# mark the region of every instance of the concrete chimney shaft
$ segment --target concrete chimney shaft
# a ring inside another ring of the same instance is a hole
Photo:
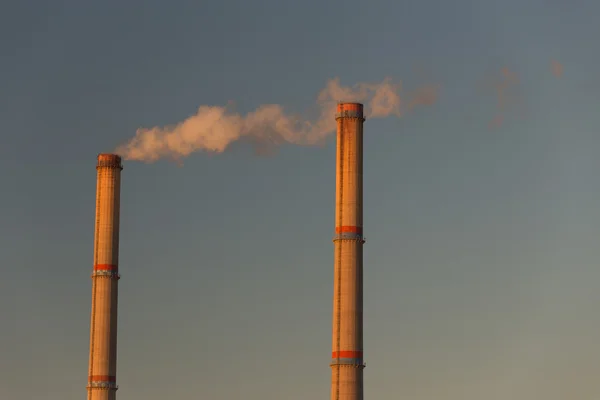
[[[334,286],[331,373],[331,400],[363,400],[363,370],[365,366],[363,360],[363,243],[363,173],[363,105],[358,103],[340,103],[337,107],[336,119],[337,125],[336,188],[336,198],[334,250]]]
[[[117,313],[119,269],[119,232],[121,172],[122,168],[121,157],[113,154],[99,154],[97,160],[96,218],[95,223],[94,252],[94,265],[92,275],[92,297],[89,364],[87,391],[87,400],[115,400],[117,387],[116,380],[117,346]]]

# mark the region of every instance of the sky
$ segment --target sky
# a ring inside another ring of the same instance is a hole
[[[174,125],[195,114],[201,105],[230,106],[242,115],[266,104],[279,104],[287,111],[318,118],[317,95],[336,76],[343,85],[396,79],[407,93],[429,84],[439,88],[435,103],[402,115],[366,120],[364,144],[364,310],[365,398],[417,400],[596,399],[600,396],[600,315],[597,311],[600,289],[600,221],[599,50],[598,46],[600,2],[592,1],[491,0],[334,2],[226,1],[5,1],[0,6],[0,232],[4,247],[0,254],[0,399],[84,399],[87,375],[97,153],[113,151],[134,137],[136,130]],[[198,151],[181,160],[125,161],[122,178],[117,397],[130,400],[208,398],[216,400],[329,398],[335,180],[335,136],[313,147],[284,144],[264,155],[245,140],[234,142],[221,153]]]

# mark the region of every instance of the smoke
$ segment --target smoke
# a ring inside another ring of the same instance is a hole
[[[509,68],[505,67],[501,69],[501,77],[499,81],[495,85],[497,100],[497,107],[499,112],[504,112],[508,104],[513,100],[512,93],[509,92],[509,89],[513,86],[519,84],[519,80],[516,74],[508,69]]]
[[[438,97],[439,90],[439,86],[435,85],[427,85],[419,88],[412,92],[409,97],[410,101],[408,105],[409,110],[412,111],[415,107],[420,106],[428,106],[432,105],[437,101]]]
[[[421,87],[401,97],[401,85],[388,78],[379,83],[360,83],[350,87],[341,85],[338,77],[328,81],[325,87],[317,96],[317,104],[320,111],[317,120],[305,119],[298,115],[286,113],[282,106],[275,104],[262,105],[255,110],[244,115],[234,112],[225,106],[200,106],[196,113],[183,121],[171,126],[144,128],[138,129],[134,137],[128,142],[118,147],[115,152],[127,160],[152,162],[165,158],[179,161],[197,151],[221,153],[232,143],[243,138],[248,138],[259,144],[275,146],[285,143],[310,146],[319,144],[337,128],[334,118],[337,101],[364,103],[366,118],[381,118],[391,116],[401,117],[404,113],[413,111],[414,107],[432,105],[437,100],[439,87],[432,85]]]
[[[496,98],[496,114],[489,123],[489,129],[495,129],[501,127],[505,120],[506,114],[513,106],[522,107],[522,100],[520,95],[517,90],[519,83],[519,79],[516,73],[505,67],[500,69],[499,74],[491,78],[487,79],[483,82],[483,89],[492,89]]]
[[[500,128],[502,125],[504,121],[504,115],[500,114],[497,114],[490,122],[488,126],[490,128],[488,129],[493,129]]]
[[[551,63],[551,70],[553,75],[558,78],[562,77],[564,70],[564,68],[562,64],[557,61],[553,60]]]

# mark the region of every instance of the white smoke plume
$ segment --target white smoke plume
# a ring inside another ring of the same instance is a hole
[[[141,161],[150,163],[164,158],[179,160],[199,151],[221,153],[233,142],[243,138],[251,139],[259,143],[264,142],[279,144],[286,143],[301,145],[317,145],[336,129],[335,115],[337,101],[360,102],[365,105],[366,118],[380,118],[391,116],[401,117],[406,111],[412,111],[416,106],[433,104],[437,99],[439,88],[433,85],[422,87],[400,98],[401,84],[386,78],[380,83],[360,83],[350,87],[341,86],[338,77],[330,80],[317,97],[317,104],[320,110],[319,118],[312,121],[285,112],[282,106],[275,104],[263,105],[245,115],[233,112],[222,106],[200,106],[196,114],[173,126],[140,128],[129,142],[118,147],[115,152],[127,160]]]
[[[496,72],[493,76],[489,76],[479,83],[479,90],[484,92],[493,91],[496,98],[496,114],[493,119],[489,122],[489,129],[496,129],[502,127],[508,112],[516,110],[523,109],[523,101],[519,89],[520,81],[518,75],[507,67],[500,68],[499,74]]]
[[[564,72],[564,66],[559,62],[555,60],[554,60],[552,61],[551,62],[551,70],[553,75],[558,78],[562,77],[562,76]]]

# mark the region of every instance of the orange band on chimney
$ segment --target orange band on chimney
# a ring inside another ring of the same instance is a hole
[[[362,358],[363,356],[363,352],[361,351],[335,351],[333,352],[332,353],[332,357],[333,359],[342,358]]]
[[[118,267],[117,265],[107,264],[96,264],[94,267],[94,271],[118,271]]]
[[[362,234],[363,229],[361,228],[363,227],[353,226],[339,226],[337,227],[336,228],[336,233],[351,233]]]

